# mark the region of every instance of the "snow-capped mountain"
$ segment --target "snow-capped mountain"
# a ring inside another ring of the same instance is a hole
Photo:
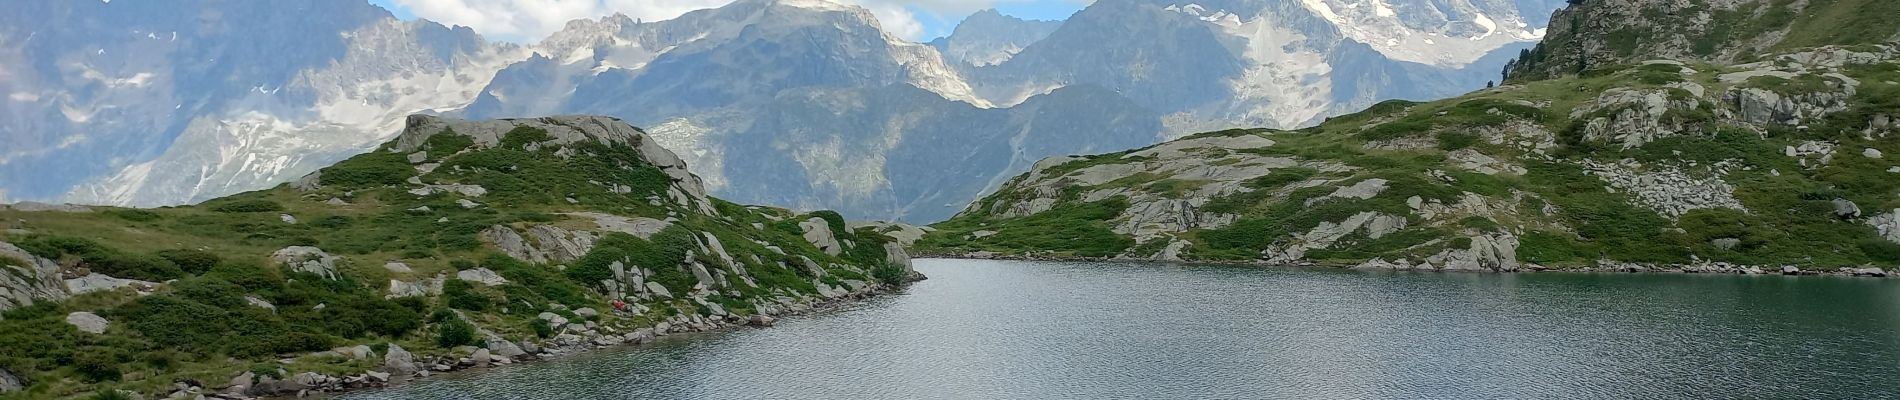
[[[997,109],[975,94],[957,68],[947,64],[936,48],[891,36],[865,9],[812,0],[741,0],[723,7],[689,13],[670,21],[640,22],[621,15],[572,23],[537,46],[537,56],[499,72],[490,87],[464,112],[473,119],[574,113],[615,115],[647,128],[666,146],[677,150],[706,179],[708,188],[729,198],[803,208],[840,208],[856,217],[925,220],[948,216],[997,180],[1042,158],[1091,148],[1106,150],[1137,146],[1158,140],[1158,116],[1102,90],[1080,88],[1011,109]]]
[[[1428,99],[1459,94],[1494,78],[1507,57],[1536,37],[1542,18],[1562,0],[1100,0],[1064,22],[1026,21],[987,11],[974,15],[950,36],[925,45],[895,37],[867,10],[823,0],[742,0],[663,21],[640,21],[621,15],[575,21],[539,43],[525,46],[489,43],[465,28],[394,19],[385,11],[356,1],[139,3],[32,0],[0,20],[0,90],[9,94],[0,134],[10,150],[0,151],[0,198],[143,205],[184,203],[285,181],[389,138],[408,112],[438,112],[474,118],[583,114],[611,114],[643,127],[690,162],[716,194],[741,202],[842,210],[853,217],[929,222],[946,217],[1042,157],[1138,147],[1183,133],[1236,126],[1297,127],[1390,98]]]
[[[1423,100],[1457,95],[1496,79],[1507,57],[1537,37],[1533,31],[1502,35],[1492,30],[1461,28],[1478,20],[1490,25],[1521,22],[1516,9],[1474,6],[1471,2],[1420,2],[1288,0],[1221,0],[1189,2],[1174,0],[1101,0],[1073,16],[1055,32],[999,63],[964,69],[978,95],[995,104],[1008,105],[1034,94],[1078,82],[1100,85],[1120,91],[1147,108],[1169,115],[1169,133],[1175,135],[1229,127],[1299,127],[1392,98]],[[1403,9],[1421,16],[1388,14],[1389,10]]]
[[[1541,39],[1551,13],[1565,4],[1565,0],[1303,0],[1302,4],[1332,24],[1347,37],[1370,46],[1392,59],[1441,66],[1461,66],[1475,62],[1499,48]]]
[[[468,103],[500,68],[527,55],[515,46],[491,44],[467,28],[450,28],[427,21],[401,22],[382,9],[357,1],[218,1],[118,2],[37,0],[10,2],[0,17],[0,58],[0,91],[8,94],[0,124],[0,192],[17,199],[55,199],[82,203],[152,205],[177,204],[263,187],[295,177],[373,146],[398,130],[406,114],[455,107]]]

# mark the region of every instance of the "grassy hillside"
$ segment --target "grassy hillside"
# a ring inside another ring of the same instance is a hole
[[[1584,0],[1553,15],[1545,40],[1533,49],[1527,50],[1506,70],[1511,80],[1546,79],[1648,60],[1664,58],[1729,64],[1759,61],[1766,56],[1819,46],[1867,44],[1900,41],[1900,22],[1892,17],[1900,14],[1900,2],[1880,0]]]
[[[496,128],[419,117],[402,139],[320,171],[314,179],[183,207],[152,209],[95,208],[85,212],[0,210],[7,229],[0,239],[31,254],[0,259],[8,274],[31,275],[35,257],[56,264],[63,279],[89,274],[148,282],[5,310],[0,325],[0,368],[26,380],[26,390],[0,397],[61,397],[116,388],[162,397],[179,381],[199,382],[213,392],[244,371],[280,379],[304,372],[343,376],[386,370],[384,355],[392,344],[423,357],[467,357],[473,348],[525,342],[559,346],[567,333],[589,341],[670,322],[676,325],[734,321],[910,279],[906,257],[887,253],[889,238],[868,229],[853,232],[835,212],[797,215],[786,210],[739,205],[699,195],[697,178],[684,173],[676,158],[615,119],[579,118],[509,121],[494,133],[456,132],[457,127]],[[74,312],[91,312],[110,322],[102,334],[82,332],[67,320]],[[326,351],[352,345],[369,345],[376,356],[359,359]],[[813,243],[814,230],[826,231],[839,247],[829,252]],[[273,257],[299,245],[324,252]],[[632,303],[625,312],[612,312],[615,298]],[[550,323],[542,313],[552,313],[573,324]],[[648,228],[627,229],[629,220]]]
[[[1393,101],[1297,131],[1245,130],[1214,132],[1129,152],[1045,161],[937,228],[917,245],[919,252],[1140,258],[1461,269],[1576,268],[1602,266],[1604,262],[1673,265],[1706,261],[1830,270],[1840,267],[1900,265],[1900,138],[1900,63],[1892,45],[1857,45],[1765,56],[1762,63],[1731,65],[1661,61],[1606,66],[1578,76],[1516,83],[1427,104]]]

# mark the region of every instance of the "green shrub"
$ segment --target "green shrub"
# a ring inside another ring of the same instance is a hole
[[[401,184],[409,177],[414,175],[417,171],[407,162],[406,155],[385,151],[375,151],[370,153],[359,155],[321,170],[320,180],[322,184],[328,186],[355,187],[378,186]]]
[[[341,229],[349,226],[352,222],[352,218],[348,216],[337,215],[320,218],[310,223],[314,226],[327,229]]]
[[[111,348],[89,347],[74,354],[73,363],[74,371],[86,382],[95,383],[120,380],[122,376],[120,365],[123,350]]]
[[[125,392],[120,390],[106,390],[94,394],[89,398],[92,400],[131,400],[134,398]]]
[[[202,275],[208,278],[214,278],[235,284],[251,291],[273,291],[281,288],[285,279],[274,269],[248,263],[235,263],[227,262],[218,264]]]
[[[900,265],[886,263],[878,266],[872,269],[872,276],[879,281],[888,284],[900,284],[904,282],[908,279],[908,275]]]
[[[554,335],[554,331],[547,321],[537,318],[531,322],[531,328],[537,337],[544,339],[552,337]]]
[[[1900,263],[1900,244],[1898,244],[1881,239],[1867,239],[1858,243],[1858,248],[1871,259],[1888,263]]]
[[[243,297],[244,289],[238,285],[213,277],[199,277],[186,279],[175,282],[172,286],[173,293],[183,298],[203,304],[226,309],[233,309],[248,306],[248,302]]]
[[[108,214],[132,222],[150,222],[162,219],[164,217],[156,212],[140,209],[115,209],[105,212]]]
[[[543,129],[525,126],[519,126],[504,134],[498,147],[506,149],[524,148],[528,144],[549,141],[555,139]]]
[[[129,326],[156,344],[191,351],[215,350],[225,338],[225,334],[231,321],[227,318],[224,310],[169,294],[162,294],[143,297],[115,312],[129,321]]]
[[[157,253],[159,257],[171,262],[187,273],[194,274],[202,274],[209,271],[221,262],[221,258],[215,254],[203,250],[187,249],[163,250]]]
[[[1438,141],[1438,146],[1441,150],[1452,151],[1468,148],[1476,144],[1479,139],[1477,135],[1467,133],[1455,132],[1443,132],[1437,135]]]
[[[487,295],[477,292],[471,283],[457,279],[445,280],[443,287],[443,300],[445,305],[453,308],[474,311],[482,311],[488,309],[493,301]]]
[[[1118,254],[1135,244],[1132,238],[1114,232],[1108,223],[1129,206],[1126,197],[1118,196],[1095,202],[1085,202],[1073,201],[1060,204],[1044,212],[1012,220],[993,229],[998,233],[975,241],[981,245],[999,249],[1050,251],[1085,257],[1106,257]]]
[[[243,200],[233,200],[220,203],[212,206],[210,210],[223,213],[243,213],[276,212],[283,211],[285,208],[280,204],[273,201],[262,199],[245,199]]]
[[[437,335],[435,339],[437,345],[443,348],[451,348],[459,346],[476,344],[475,329],[470,323],[458,317],[454,317],[438,323],[436,327]]]
[[[185,275],[184,271],[170,261],[156,256],[138,255],[126,253],[111,249],[89,239],[72,237],[37,235],[15,244],[23,249],[35,255],[51,259],[59,259],[66,256],[72,256],[80,258],[80,265],[92,271],[116,277],[152,281],[164,281],[181,277]]]
[[[483,259],[482,266],[493,270],[510,282],[503,289],[509,293],[511,303],[518,297],[538,297],[571,306],[583,306],[590,303],[586,290],[564,276],[544,267],[531,264],[500,254],[491,254]],[[517,296],[515,290],[507,290],[511,287],[521,287],[531,296]]]

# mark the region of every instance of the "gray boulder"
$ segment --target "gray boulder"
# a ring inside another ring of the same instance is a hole
[[[570,322],[566,318],[560,315],[549,312],[543,312],[536,317],[541,320],[546,321],[548,325],[556,329],[558,329]]]
[[[666,298],[673,298],[673,294],[665,287],[657,282],[650,281],[645,283],[647,290],[655,295]]]
[[[66,291],[73,295],[77,295],[101,291],[114,290],[129,287],[142,290],[148,288],[156,287],[157,283],[117,278],[98,273],[92,273],[87,275],[65,281]]]
[[[387,298],[422,297],[441,294],[445,278],[439,277],[413,282],[407,282],[393,279],[389,282]]]
[[[508,283],[508,280],[502,277],[497,273],[486,268],[475,268],[457,272],[457,279],[489,286],[500,286]]]
[[[1834,213],[1836,217],[1844,219],[1854,218],[1860,216],[1862,212],[1859,206],[1855,203],[1845,199],[1837,198],[1832,201],[1834,208]]]
[[[25,381],[4,368],[0,368],[0,393],[9,393],[19,391],[24,389],[26,385]]]
[[[109,322],[105,319],[93,313],[92,312],[71,312],[66,318],[66,322],[72,325],[80,331],[95,334],[103,334],[109,326]]]
[[[336,267],[337,257],[330,255],[319,248],[306,246],[290,246],[272,253],[272,260],[291,269],[290,271],[313,274],[331,280],[335,280],[339,277]]]
[[[492,356],[489,349],[481,348],[476,350],[471,354],[470,359],[479,367],[487,367],[492,361]]]
[[[484,334],[484,344],[486,348],[490,350],[492,354],[499,357],[512,358],[527,354],[529,353],[521,347],[512,342],[510,342],[498,335],[491,333]]]
[[[905,250],[903,246],[895,242],[887,242],[883,246],[887,256],[886,262],[901,267],[908,278],[915,278],[917,274],[914,269],[913,263],[911,258]],[[886,282],[890,284],[896,282]]]
[[[414,356],[398,345],[391,343],[389,345],[384,358],[384,371],[400,377],[406,377],[411,376],[419,369],[414,361]]]
[[[574,313],[578,316],[587,319],[593,319],[598,318],[599,314],[597,311],[591,308],[584,307],[573,310]]]
[[[596,238],[594,234],[586,231],[570,231],[566,229],[550,225],[536,225],[527,229],[527,236],[532,239],[533,243],[537,243],[549,262],[559,263],[575,261],[584,256],[592,250]]]
[[[811,243],[822,251],[830,255],[840,255],[843,250],[842,245],[838,242],[827,221],[822,218],[814,217],[799,223],[804,239]]]
[[[352,359],[367,359],[373,355],[373,351],[369,346],[363,345],[356,345],[358,346],[339,347],[332,350],[333,353]]]
[[[277,310],[273,304],[260,298],[253,296],[245,296],[244,298],[249,305],[270,310],[274,312]]]
[[[504,253],[514,258],[528,262],[543,263],[547,261],[547,255],[531,245],[526,239],[513,229],[502,225],[494,225],[480,233],[479,237],[484,241],[497,247]]]

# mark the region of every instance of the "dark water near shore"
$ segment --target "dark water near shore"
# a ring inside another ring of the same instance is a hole
[[[949,260],[918,260],[918,269],[932,277],[900,295],[886,296],[833,312],[785,319],[776,327],[696,336],[645,347],[609,350],[524,366],[501,368],[343,396],[348,399],[1011,399],[1491,398],[1900,398],[1900,280],[1822,277],[1577,274],[1418,273],[1119,264]]]

